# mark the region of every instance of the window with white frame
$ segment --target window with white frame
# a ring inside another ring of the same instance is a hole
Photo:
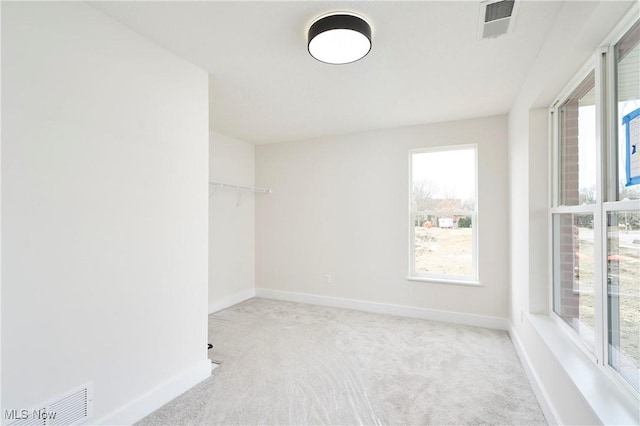
[[[552,288],[552,314],[573,333],[599,366],[613,372],[637,398],[640,384],[640,151],[640,21],[637,21],[615,44],[599,51],[591,65],[551,108],[553,135],[553,163],[551,213],[553,283]]]
[[[477,256],[476,243],[477,237],[476,164],[477,146],[466,146],[453,147],[414,151],[410,152],[410,197],[411,201],[410,230],[410,277],[437,280],[467,282],[477,282]]]

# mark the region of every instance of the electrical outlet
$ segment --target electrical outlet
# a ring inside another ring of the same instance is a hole
[[[331,284],[332,282],[332,275],[328,274],[325,274],[324,277],[324,283],[327,284]]]

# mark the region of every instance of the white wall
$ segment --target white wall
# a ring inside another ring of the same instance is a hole
[[[255,294],[255,197],[265,196],[246,191],[219,188],[210,190],[209,209],[209,313],[220,310],[251,297]],[[210,133],[209,175],[211,181],[249,186],[253,186],[255,170],[254,145],[214,132]]]
[[[394,129],[294,143],[262,145],[256,147],[256,181],[258,185],[273,188],[273,194],[256,199],[256,288],[335,297],[504,318],[508,316],[507,260],[508,256],[507,211],[507,119],[501,116],[486,118]],[[479,275],[482,287],[408,281],[409,189],[409,150],[419,148],[478,143],[479,181]],[[332,274],[333,284],[324,284],[324,274]]]
[[[2,246],[1,241],[3,241],[2,236],[2,161],[2,136],[0,133],[0,413],[3,413],[2,380],[2,325],[1,321],[2,317],[2,275],[3,277],[2,268]],[[5,81],[2,78],[3,71],[2,70],[2,55],[0,55],[0,100],[2,99],[2,85],[1,81]],[[0,52],[1,54],[2,38],[3,38],[1,25],[0,27]],[[1,112],[2,108],[0,103],[0,132],[2,128],[2,116]],[[3,6],[0,1],[0,24],[2,21],[2,12]]]
[[[566,1],[559,12],[571,20],[558,20],[572,24],[552,27],[551,32],[563,35],[552,39],[557,40],[564,39],[564,43],[546,43],[542,48],[509,114],[509,171],[510,277],[512,337],[534,382],[534,386],[549,421],[565,424],[602,424],[607,410],[593,410],[599,402],[592,399],[577,386],[574,378],[580,376],[592,393],[610,399],[608,411],[622,411],[624,403],[610,392],[611,384],[591,374],[590,369],[598,369],[560,332],[556,332],[553,325],[547,326],[549,308],[548,198],[549,180],[548,157],[548,108],[555,97],[596,50],[609,31],[619,22],[632,2],[591,2],[586,6]],[[610,412],[613,419],[621,418]],[[546,314],[541,316],[528,314]]]
[[[2,409],[29,409],[91,380],[94,387],[94,415],[91,422],[130,423],[206,376],[210,365],[207,359],[207,189],[208,123],[207,74],[142,38],[85,3],[2,3]]]

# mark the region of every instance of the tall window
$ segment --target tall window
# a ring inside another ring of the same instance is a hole
[[[559,142],[558,205],[553,215],[554,237],[554,282],[556,283],[553,300],[553,309],[561,318],[579,334],[592,353],[594,345],[594,214],[596,206],[596,123],[595,100],[595,74],[592,70],[562,104],[558,111],[559,117]]]
[[[615,71],[615,97],[617,105],[617,136],[612,144],[617,152],[617,179],[613,178],[610,187],[609,202],[604,204],[604,219],[606,223],[606,260],[608,329],[607,334],[607,363],[632,385],[636,391],[640,391],[640,203],[640,121],[640,21],[638,21],[614,47]],[[615,160],[611,167],[615,171]]]
[[[466,282],[477,282],[476,230],[477,226],[476,199],[476,146],[463,146],[451,148],[415,151],[411,153],[411,197],[410,276],[417,278]]]
[[[592,68],[585,73],[583,79],[555,104],[551,111],[554,125],[554,188],[550,212],[553,237],[553,312],[562,323],[567,324],[598,364],[615,372],[637,397],[640,387],[640,155],[638,143],[640,136],[640,20],[609,50],[598,54]]]

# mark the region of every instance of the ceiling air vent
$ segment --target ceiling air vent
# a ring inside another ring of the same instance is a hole
[[[479,39],[495,38],[507,33],[512,29],[515,13],[515,0],[488,0],[482,2],[480,10]]]

